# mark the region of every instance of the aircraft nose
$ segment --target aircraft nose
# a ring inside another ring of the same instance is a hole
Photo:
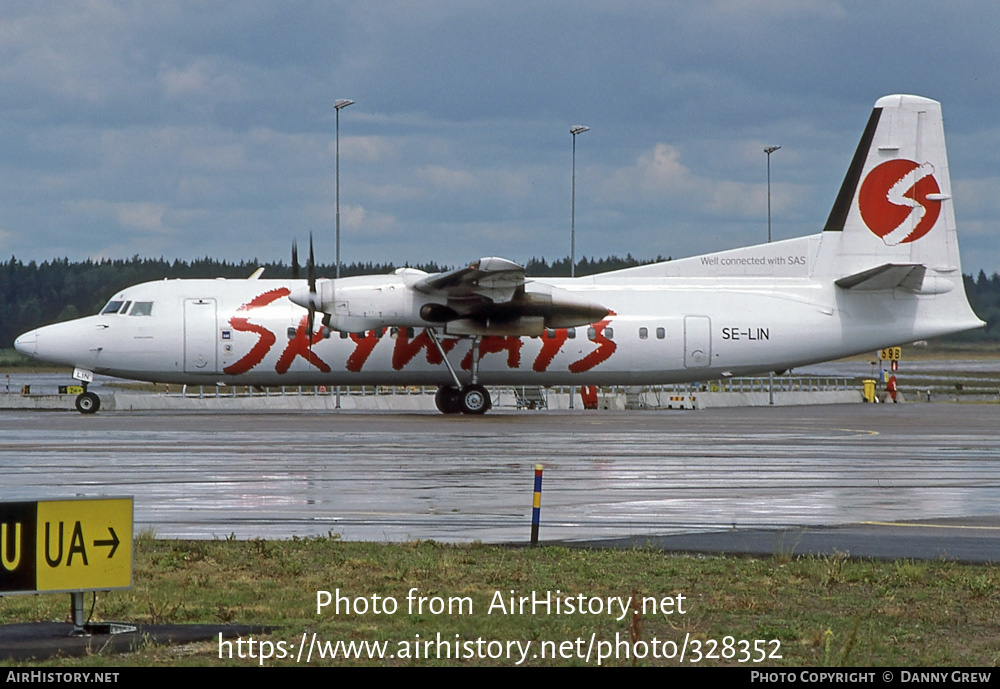
[[[21,354],[34,358],[37,350],[37,329],[23,334],[16,338],[14,342],[14,348]]]

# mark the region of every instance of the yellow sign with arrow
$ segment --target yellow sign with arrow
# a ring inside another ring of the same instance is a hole
[[[120,589],[131,587],[133,504],[132,497],[118,498],[74,499],[0,503],[0,594]]]

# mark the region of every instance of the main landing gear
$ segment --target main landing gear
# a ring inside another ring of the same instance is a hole
[[[479,356],[479,337],[473,337],[472,376],[472,383],[463,386],[442,347],[433,328],[426,329],[443,359],[455,383],[454,385],[443,385],[439,387],[435,397],[435,403],[439,411],[445,414],[463,413],[469,415],[482,415],[491,408],[492,404],[488,390],[478,382]]]
[[[439,411],[445,414],[451,414],[462,413],[472,415],[481,415],[490,409],[492,405],[488,390],[483,386],[476,383],[459,388],[453,385],[444,385],[439,387],[435,397],[435,403]]]

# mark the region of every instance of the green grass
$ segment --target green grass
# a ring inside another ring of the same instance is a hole
[[[653,549],[593,550],[550,547],[527,549],[480,545],[451,546],[430,542],[389,545],[343,542],[334,537],[285,541],[158,541],[146,534],[136,539],[133,589],[99,595],[97,610],[101,619],[147,623],[229,623],[275,625],[281,629],[264,639],[297,643],[306,632],[324,641],[388,641],[394,651],[398,642],[441,637],[447,641],[489,640],[531,642],[536,653],[543,642],[605,642],[633,638],[644,642],[698,640],[705,655],[715,639],[721,656],[723,639],[778,641],[780,659],[768,659],[761,666],[985,666],[1000,663],[1000,574],[994,567],[935,562],[853,560],[846,556],[746,558],[669,555]],[[671,597],[684,596],[684,614],[648,614],[616,620],[617,614],[486,614],[497,593],[504,599],[559,590],[560,596]],[[217,641],[181,648],[148,644],[126,657],[96,654],[82,659],[60,659],[51,664],[71,666],[158,665],[246,665],[250,660],[219,660]],[[0,621],[64,620],[69,608],[66,594],[0,598]],[[335,591],[373,606],[373,596],[394,598],[400,608],[393,614],[316,611],[317,590]],[[422,597],[471,598],[472,614],[438,614],[407,609],[407,594],[414,587]],[[398,665],[513,665],[511,659],[397,659],[378,661],[325,661],[321,664]],[[608,665],[677,665],[677,659],[606,659]],[[583,658],[528,659],[530,665],[587,665]],[[700,665],[738,665],[734,659],[704,659]],[[285,659],[268,665],[295,664]]]

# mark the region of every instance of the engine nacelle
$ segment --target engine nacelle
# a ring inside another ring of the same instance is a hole
[[[445,326],[445,333],[452,335],[489,336],[507,337],[540,336],[544,330],[544,319],[540,317],[519,317],[515,319],[494,322],[487,319],[483,321],[468,319],[459,319],[448,322]]]
[[[454,309],[446,305],[437,303],[426,303],[420,308],[419,313],[420,317],[429,323],[446,323],[460,318],[459,313]]]
[[[408,272],[403,271],[391,275],[373,276],[361,276],[317,281],[315,294],[311,294],[306,286],[295,289],[289,297],[292,302],[305,308],[312,304],[316,311],[325,314],[324,323],[334,330],[345,332],[361,332],[389,327],[425,327],[457,318],[458,314],[444,303],[445,299],[417,292],[408,283],[414,280]]]
[[[512,289],[505,300],[497,301],[476,291],[469,294],[460,294],[450,300],[446,285],[440,291],[415,289],[424,273],[403,268],[392,275],[354,277],[317,281],[314,294],[305,285],[295,288],[289,297],[293,303],[323,314],[323,324],[340,332],[360,332],[390,327],[411,327],[444,326],[447,333],[466,335],[536,336],[545,328],[563,328],[581,326],[599,321],[609,313],[607,307],[585,300],[573,292],[530,280],[520,289]]]
[[[588,301],[567,290],[555,287],[546,283],[532,282],[525,285],[521,312],[526,316],[542,316],[546,328],[562,328],[577,327],[597,322],[609,314],[609,310],[602,305]]]

